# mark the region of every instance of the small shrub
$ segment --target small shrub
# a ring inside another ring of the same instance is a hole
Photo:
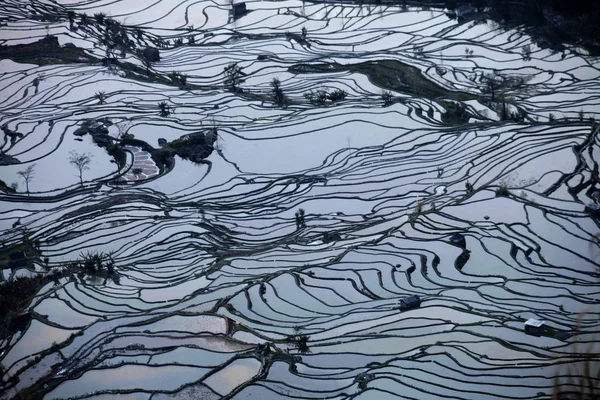
[[[374,379],[374,378],[373,374],[364,374],[364,373],[356,376],[354,382],[358,384],[358,389],[362,391],[366,390],[367,389],[367,385],[370,381]]]
[[[324,105],[326,102],[329,96],[325,90],[321,89],[320,89],[316,91],[311,91],[304,94],[304,97],[313,104],[318,105]]]
[[[314,93],[312,90],[308,92],[305,92],[303,95],[305,99],[312,103],[314,99]]]
[[[308,343],[308,342],[310,338],[308,335],[302,334],[296,334],[287,337],[286,341],[294,346],[299,352],[304,354],[309,353],[310,353],[310,349]]]
[[[107,14],[99,12],[101,13],[96,13],[95,12],[94,17],[97,23],[101,25],[104,24],[106,16],[106,15]]]
[[[328,97],[327,91],[321,89],[317,91],[314,97],[317,104],[325,104],[326,101]]]
[[[181,87],[185,87],[187,83],[187,75],[179,72],[174,71],[168,75],[172,82],[177,85]]]
[[[385,106],[388,106],[392,104],[394,100],[394,98],[393,94],[389,91],[383,91],[381,98],[383,101]]]
[[[474,190],[473,189],[473,185],[469,182],[467,181],[465,185],[466,193],[467,196],[471,196]]]
[[[276,104],[281,105],[285,105],[289,103],[289,99],[285,95],[282,88],[281,87],[281,83],[279,79],[277,78],[273,78],[270,83],[270,84],[272,88],[273,99]]]
[[[523,47],[521,51],[521,54],[524,61],[530,61],[531,59],[532,50],[530,45],[528,44]]]
[[[99,104],[105,104],[106,97],[107,97],[105,92],[103,91],[98,91],[100,92],[96,92],[94,96],[99,102]]]
[[[413,210],[408,217],[408,218],[410,222],[414,222],[423,211],[424,205],[424,201],[420,200],[416,202],[414,207]]]
[[[346,98],[347,94],[344,90],[338,89],[337,89],[328,94],[328,98],[333,102],[343,100]]]
[[[224,67],[223,71],[225,78],[224,82],[227,87],[233,92],[237,92],[240,90],[239,85],[245,82],[244,76],[247,75],[243,71],[243,67],[241,67],[236,63],[231,63]]]
[[[418,200],[420,201],[417,201],[413,210],[413,214],[415,214],[417,215],[423,212],[424,203],[422,200]]]
[[[305,213],[304,209],[300,208],[295,214],[295,218],[296,224],[298,229],[306,227],[305,217]]]
[[[168,103],[164,101],[158,103],[159,111],[160,116],[165,117],[169,116],[170,115],[172,111],[172,107],[168,105]]]
[[[555,115],[552,113],[550,113],[548,119],[549,117],[549,121],[551,122],[554,122],[556,119]]]
[[[502,196],[504,197],[509,195],[510,193],[508,186],[506,183],[500,183],[499,187],[496,189],[495,194],[496,192],[496,197],[500,197]]]

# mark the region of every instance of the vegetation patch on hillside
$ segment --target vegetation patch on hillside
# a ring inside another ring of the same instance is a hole
[[[297,74],[306,73],[356,72],[366,75],[373,84],[381,88],[429,99],[434,100],[441,98],[446,98],[459,101],[463,101],[477,99],[477,96],[469,93],[449,90],[426,78],[419,69],[396,60],[382,60],[380,61],[369,61],[357,64],[322,63],[314,64],[297,64],[290,67],[289,72]]]
[[[100,60],[88,54],[81,48],[69,43],[61,47],[57,37],[49,35],[36,42],[27,44],[21,44],[9,46],[3,45],[0,46],[0,59],[10,59],[16,62],[25,63],[31,63],[39,65],[75,63],[88,63],[99,62]]]
[[[218,137],[216,128],[206,132],[198,132],[182,136],[181,138],[169,142],[160,149],[156,149],[151,153],[154,161],[160,166],[165,166],[169,167],[172,163],[173,156],[177,155],[182,158],[197,163],[199,163],[210,155],[214,149],[214,145]]]

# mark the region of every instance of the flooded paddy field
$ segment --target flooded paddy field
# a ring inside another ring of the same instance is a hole
[[[40,276],[32,300],[7,311],[0,332],[0,398],[87,399],[347,399],[550,399],[554,376],[600,362],[599,174],[600,61],[580,48],[567,46],[561,53],[540,47],[520,29],[507,30],[483,18],[457,20],[438,10],[382,5],[288,1],[248,1],[246,12],[233,16],[230,1],[7,0],[0,7],[0,164],[1,281]],[[526,334],[524,324],[527,319],[546,321],[540,336]],[[420,307],[400,310],[399,301],[411,295],[420,296]],[[234,65],[238,68],[233,80],[224,71]],[[161,57],[154,59],[143,49],[155,49]]]

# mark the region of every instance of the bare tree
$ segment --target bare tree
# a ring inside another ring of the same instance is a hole
[[[484,74],[481,80],[483,85],[482,88],[482,93],[491,95],[491,102],[495,101],[496,94],[503,86],[504,81],[503,76],[494,71],[494,73],[490,74]]]
[[[131,128],[132,122],[127,119],[125,120],[115,124],[118,130],[118,135],[119,139],[123,139],[128,134],[128,130]]]
[[[502,74],[497,71],[493,71],[493,73],[484,74],[481,78],[481,84],[482,82],[481,90],[485,95],[490,95],[492,103],[493,102],[497,101],[497,97],[507,97],[507,92],[509,91],[522,89],[527,82],[531,79],[531,76],[519,75],[506,75]]]
[[[82,180],[83,171],[89,170],[89,165],[91,162],[91,155],[87,153],[81,154],[71,150],[69,159],[69,163],[73,165],[77,168],[79,173],[80,183],[83,184],[83,178]]]
[[[225,81],[225,85],[233,92],[238,92],[240,84],[244,83],[245,79],[243,78],[246,74],[242,71],[242,67],[241,67],[236,63],[229,63],[224,69]]]
[[[25,182],[27,195],[28,193],[29,195],[29,184],[30,180],[34,177],[35,167],[36,164],[33,164],[29,166],[24,170],[16,172]]]

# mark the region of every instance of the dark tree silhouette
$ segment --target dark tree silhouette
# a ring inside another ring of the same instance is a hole
[[[107,97],[105,92],[103,91],[98,91],[100,92],[96,92],[94,96],[99,102],[99,104],[105,104],[106,97]]]
[[[170,115],[172,110],[172,109],[168,104],[167,102],[163,101],[158,104],[160,117],[161,116],[166,117]]]
[[[272,88],[273,99],[278,105],[282,105],[286,103],[287,99],[281,87],[281,83],[279,79],[277,78],[273,78],[270,83],[270,84]]]
[[[17,174],[24,180],[26,187],[26,191],[28,195],[29,193],[29,183],[34,176],[35,168],[36,163],[29,166],[24,170],[18,171]]]
[[[245,75],[242,70],[243,68],[236,63],[229,63],[224,69],[225,80],[225,84],[232,92],[236,92],[240,90],[239,85],[245,82],[245,79],[243,78]]]
[[[103,24],[105,20],[106,14],[102,13],[96,13],[95,12],[94,17],[97,23],[101,25]]]
[[[143,63],[146,68],[146,74],[149,75],[150,73],[150,68],[153,63],[160,61],[160,54],[158,49],[150,47],[144,49],[138,53]]]

